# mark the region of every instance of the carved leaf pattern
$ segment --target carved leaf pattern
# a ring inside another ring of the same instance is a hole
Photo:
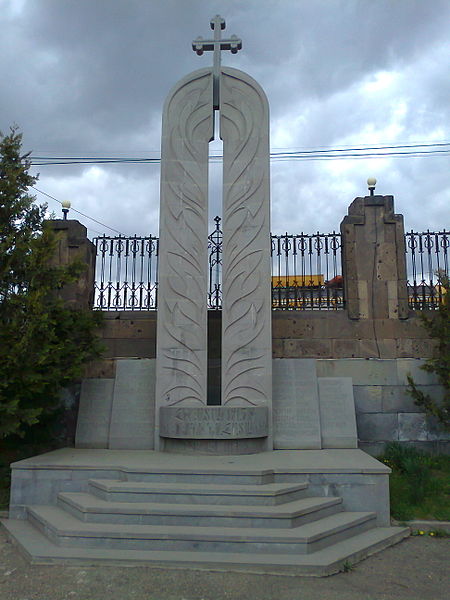
[[[270,227],[268,141],[268,108],[265,96],[248,76],[233,69],[223,69],[221,83],[221,129],[224,147],[223,290],[222,332],[223,354],[222,405],[255,405],[269,403],[271,398],[271,310],[270,287]]]
[[[157,342],[157,403],[167,405],[176,405],[185,402],[201,405],[206,405],[207,316],[205,299],[207,292],[207,233],[208,155],[208,143],[213,133],[212,108],[212,78],[210,69],[203,69],[193,73],[182,81],[167,100],[163,120],[163,131],[159,265],[160,278],[158,292],[159,300]]]

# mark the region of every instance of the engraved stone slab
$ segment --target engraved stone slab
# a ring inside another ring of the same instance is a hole
[[[121,359],[117,361],[116,374],[111,415],[111,420],[109,438],[109,449],[124,449],[135,450],[154,449],[155,395],[155,359]]]
[[[114,385],[114,379],[110,378],[97,378],[93,379],[86,379],[82,381],[75,442],[75,447],[80,448],[108,448],[109,428]]]
[[[357,448],[357,433],[355,409],[353,394],[352,378],[348,377],[326,377],[318,379],[322,448]]]
[[[208,275],[208,222],[207,215],[208,193],[208,144],[214,135],[213,118],[213,79],[211,69],[202,69],[190,74],[178,82],[167,98],[164,109],[162,139],[158,306],[157,333],[156,406],[191,404],[206,405],[207,399],[207,310],[206,306]],[[159,449],[158,419],[156,419],[155,448]]]
[[[235,439],[264,437],[268,435],[268,407],[230,407],[218,406],[196,407],[160,407],[160,433],[161,437],[191,439]]]
[[[321,442],[318,389],[315,359],[274,359],[273,364],[273,415],[274,449],[321,449]]]
[[[235,69],[223,68],[221,75],[220,93],[221,135],[224,144],[223,175],[223,208],[222,281],[223,299],[222,322],[222,405],[234,406],[253,405],[271,405],[272,375],[271,292],[269,161],[269,112],[267,99],[262,89],[249,75]]]

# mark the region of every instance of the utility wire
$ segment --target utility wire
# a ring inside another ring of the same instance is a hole
[[[303,150],[276,152],[270,153],[270,159],[277,161],[300,160],[329,160],[347,158],[361,159],[365,158],[405,156],[416,157],[450,153],[450,149],[436,150],[417,150],[422,148],[450,147],[450,142],[437,142],[435,143],[423,143],[396,145],[390,145],[342,148],[317,150]],[[49,165],[86,164],[131,163],[161,163],[161,158],[132,158],[104,157],[60,157],[34,156],[31,161],[31,165],[42,166]],[[120,235],[125,235],[118,230],[107,225],[74,208],[70,208],[75,212]],[[30,185],[36,191],[61,204],[62,202],[53,196]],[[213,161],[222,160],[222,156],[215,154],[208,157]],[[380,150],[396,150],[393,152],[371,152]]]
[[[107,225],[72,207],[71,207],[70,211],[71,210],[89,219],[106,228],[119,234],[120,235],[126,235],[120,231]],[[43,191],[38,189],[33,186],[30,186],[31,188],[47,197],[52,199],[61,204],[63,202],[59,200],[53,196]]]
[[[356,158],[399,157],[418,157],[433,156],[450,153],[450,141],[440,143],[432,143],[397,145],[373,146],[316,150],[307,150],[275,152],[270,153],[270,158],[275,161],[282,160],[326,160]],[[31,156],[31,164],[38,166],[77,164],[97,164],[122,163],[137,164],[141,163],[150,164],[160,164],[161,158],[128,157],[88,156],[71,157],[67,156],[58,157],[46,156]],[[222,156],[214,154],[209,157],[212,161],[222,160]],[[444,148],[442,149],[427,149],[429,148]]]

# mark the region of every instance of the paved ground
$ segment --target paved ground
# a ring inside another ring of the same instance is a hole
[[[445,600],[449,597],[450,583],[450,538],[414,537],[369,558],[355,566],[352,570],[327,578],[291,577],[247,574],[239,573],[144,568],[42,566],[30,566],[7,540],[4,532],[0,530],[0,600],[7,600],[366,600]]]

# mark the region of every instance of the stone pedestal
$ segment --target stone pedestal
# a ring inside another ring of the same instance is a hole
[[[354,199],[348,210],[348,215],[343,220],[341,224],[345,306],[351,319],[378,319],[407,318],[409,313],[407,287],[403,216],[393,212],[393,196],[376,196]]]
[[[66,285],[63,289],[58,292],[68,305],[79,308],[92,308],[94,299],[95,257],[96,259],[96,252],[94,244],[87,238],[87,231],[86,227],[76,220],[68,220],[57,219],[47,221],[47,223],[55,232],[58,236],[58,241],[52,264],[55,266],[63,266],[77,260],[85,264],[86,268],[75,283]]]

